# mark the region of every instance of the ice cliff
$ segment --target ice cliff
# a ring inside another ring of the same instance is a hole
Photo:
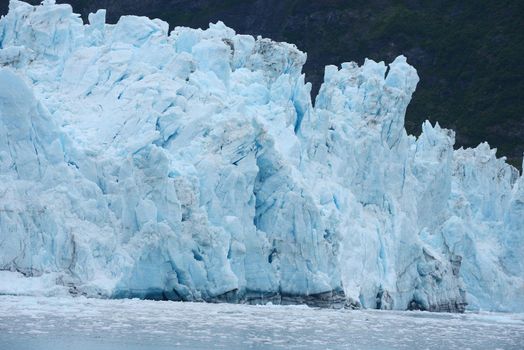
[[[293,45],[239,34],[219,22],[204,30],[178,27],[169,34],[167,22],[126,15],[114,25],[105,24],[105,10],[90,15],[88,25],[67,6],[48,1],[37,7],[11,0],[8,13],[0,22],[0,293],[53,294],[63,291],[90,296],[160,298],[174,300],[293,303],[327,306],[344,304],[369,308],[463,311],[466,303],[473,309],[524,311],[524,179],[485,143],[474,149],[453,150],[454,132],[426,122],[420,137],[406,135],[403,116],[419,79],[415,69],[401,56],[388,66],[368,60],[360,67],[354,63],[326,67],[324,82],[314,103],[301,70],[307,56]]]

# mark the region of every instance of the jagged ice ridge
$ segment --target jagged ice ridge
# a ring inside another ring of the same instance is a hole
[[[307,56],[293,45],[239,34],[219,21],[205,30],[177,27],[169,35],[167,22],[126,15],[114,25],[105,24],[105,10],[90,14],[88,25],[67,6],[48,1],[37,7],[11,0],[8,13],[0,22],[0,293],[57,295],[64,292],[97,297],[132,297],[258,303],[304,303],[323,306],[349,305],[385,309],[422,309],[436,311],[463,311],[466,303],[473,309],[524,311],[524,179],[485,143],[474,149],[453,150],[454,133],[425,121],[419,138],[405,134],[404,115],[419,78],[402,55],[388,66],[368,59],[361,67],[354,63],[326,67],[324,82],[313,104],[301,70]]]

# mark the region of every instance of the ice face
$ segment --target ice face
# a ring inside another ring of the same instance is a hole
[[[313,106],[309,85],[300,71],[307,57],[293,45],[239,34],[219,22],[205,30],[176,27],[169,35],[167,22],[126,15],[114,25],[105,24],[105,10],[90,15],[87,25],[68,6],[46,2],[37,7],[11,0],[8,14],[0,22],[0,269],[30,278],[26,294],[48,294],[65,289],[90,296],[243,302],[306,303],[325,306],[346,304],[385,309],[417,308],[438,311],[462,311],[465,306],[493,310],[524,310],[524,242],[524,187],[522,177],[484,143],[474,149],[453,151],[454,133],[426,121],[419,139],[405,134],[404,114],[418,81],[416,70],[401,56],[388,66],[368,60],[360,67],[354,63],[326,67],[324,82]],[[9,285],[21,279],[6,272],[0,274],[1,293],[9,293]],[[12,294],[25,289],[13,286]]]

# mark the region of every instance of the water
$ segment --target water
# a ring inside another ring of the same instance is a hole
[[[523,349],[524,339],[524,314],[507,314],[493,313],[441,314],[422,312],[361,311],[314,309],[301,306],[256,306],[220,304],[185,303],[135,300],[100,300],[80,298],[45,298],[0,296],[0,349],[5,350],[69,350],[106,349],[111,350],[196,349],[223,348],[230,349],[440,349]]]

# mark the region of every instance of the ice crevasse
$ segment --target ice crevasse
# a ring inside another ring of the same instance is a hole
[[[309,85],[301,71],[307,56],[293,45],[236,33],[222,23],[210,24],[207,30],[176,27],[170,34],[168,24],[157,19],[124,15],[115,25],[106,24],[104,9],[89,15],[88,25],[67,5],[46,1],[38,7],[12,0],[0,24],[0,293],[53,295],[66,292],[94,297],[135,297],[176,300],[257,303],[302,303],[321,306],[359,306],[367,308],[462,311],[466,308],[524,312],[524,178],[485,142],[474,149],[453,150],[454,133],[425,121],[419,138],[406,134],[403,115],[420,78],[402,55],[388,66],[367,59],[361,67],[354,63],[326,67],[324,81],[313,104]]]

